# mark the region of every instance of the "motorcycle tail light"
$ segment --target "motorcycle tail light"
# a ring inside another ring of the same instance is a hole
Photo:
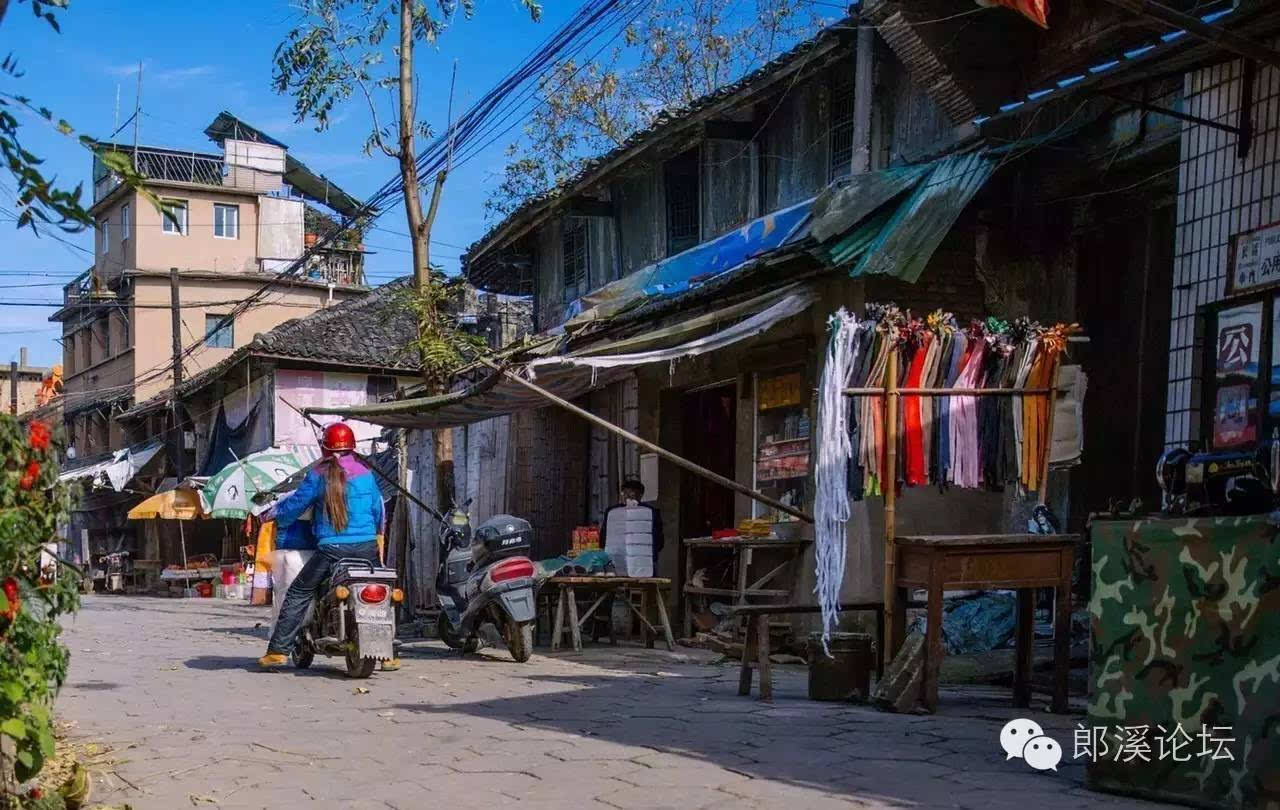
[[[365,585],[358,594],[361,601],[367,604],[376,604],[380,603],[386,599],[388,593],[388,589],[385,585],[377,584]]]
[[[524,577],[532,577],[534,573],[534,566],[530,560],[523,558],[518,558],[499,563],[492,568],[490,575],[493,582],[501,582]]]

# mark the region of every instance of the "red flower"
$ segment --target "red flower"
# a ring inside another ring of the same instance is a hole
[[[29,443],[32,448],[38,450],[46,450],[49,448],[51,439],[51,431],[47,424],[38,420],[34,420],[30,423],[29,432]]]
[[[28,464],[19,484],[21,489],[25,490],[29,490],[35,485],[40,473],[40,466],[38,461],[33,460]]]
[[[20,594],[17,581],[12,577],[8,577],[4,579],[2,586],[3,593],[8,603],[8,610],[2,614],[5,618],[11,621],[16,617],[20,604]]]

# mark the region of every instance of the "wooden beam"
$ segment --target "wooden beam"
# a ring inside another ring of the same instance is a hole
[[[680,467],[720,485],[811,524],[815,522],[814,517],[798,509],[694,463],[666,449],[624,429],[562,398],[518,374],[513,373],[483,356],[477,356],[477,361],[513,382],[535,393],[598,426],[668,460]]]
[[[606,218],[615,216],[615,207],[612,202],[586,197],[576,197],[568,201],[565,213],[569,216],[586,217],[597,217]]]
[[[739,121],[723,119],[713,119],[704,123],[704,136],[709,139],[740,141],[748,142],[754,140],[764,127],[762,123],[754,121]]]
[[[1241,56],[1275,67],[1280,68],[1280,53],[1260,43],[1217,26],[1204,22],[1198,17],[1174,9],[1152,0],[1105,0],[1113,5],[1126,9],[1139,16],[1155,20],[1172,28],[1185,30],[1192,36],[1217,45]]]

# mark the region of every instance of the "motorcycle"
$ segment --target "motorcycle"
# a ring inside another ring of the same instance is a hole
[[[292,663],[301,670],[310,667],[316,654],[345,657],[347,676],[360,679],[369,678],[378,663],[394,658],[395,618],[393,605],[403,601],[403,592],[395,586],[396,571],[361,559],[342,559],[335,563],[329,581],[321,588],[292,652]]]
[[[436,589],[440,610],[438,625],[439,638],[450,648],[473,653],[480,648],[482,627],[487,624],[495,625],[515,662],[527,662],[532,655],[535,600],[534,565],[526,555],[532,544],[532,528],[527,521],[508,515],[496,515],[472,531],[466,510],[469,500],[461,506],[456,505],[442,521],[440,536],[440,563]]]
[[[103,576],[103,590],[107,593],[119,594],[125,592],[124,582],[130,571],[130,553],[126,551],[117,551],[101,555],[98,560],[105,568]],[[95,579],[99,578],[95,574]]]

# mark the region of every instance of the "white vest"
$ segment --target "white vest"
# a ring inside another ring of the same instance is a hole
[[[606,517],[606,551],[612,560],[617,574],[635,577],[653,577],[653,529],[654,511],[646,506],[616,506],[609,510]]]

